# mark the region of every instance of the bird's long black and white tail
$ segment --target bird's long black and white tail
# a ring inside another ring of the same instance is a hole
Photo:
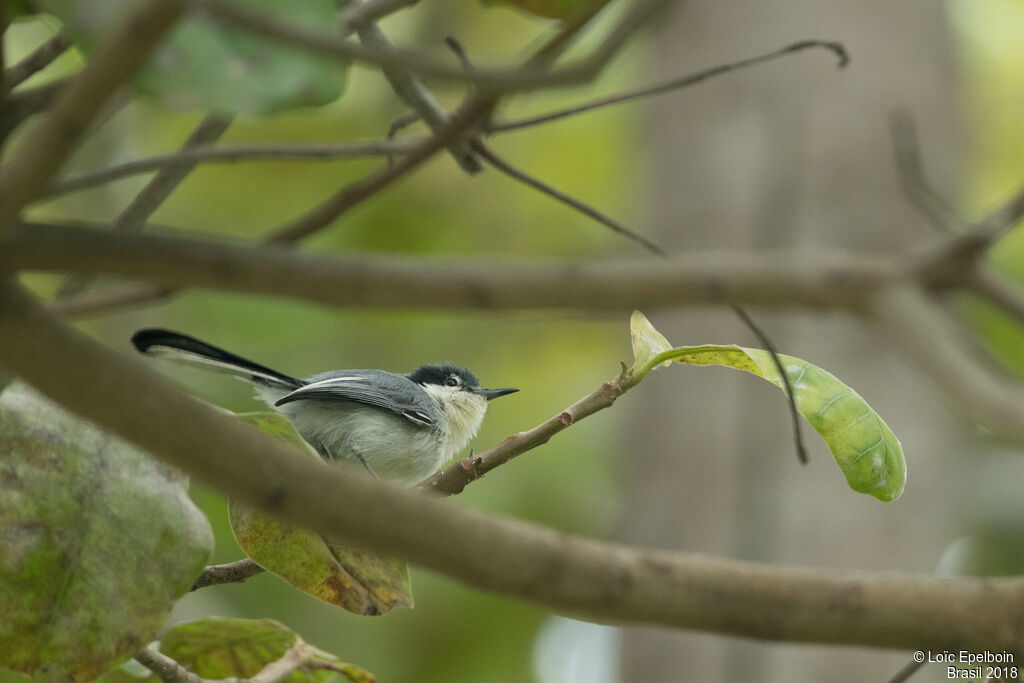
[[[163,329],[151,328],[137,331],[130,340],[137,350],[145,354],[224,373],[249,381],[260,386],[290,390],[303,386],[305,382],[283,374],[190,336]]]

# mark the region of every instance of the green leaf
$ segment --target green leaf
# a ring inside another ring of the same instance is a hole
[[[210,680],[230,678],[250,678],[261,671],[266,665],[279,660],[290,647],[303,642],[297,634],[278,622],[268,619],[253,620],[236,618],[208,618],[177,625],[166,633],[161,640],[159,650],[200,677]],[[334,670],[317,670],[310,675],[300,669],[282,680],[288,683],[329,683],[341,680],[340,674],[357,683],[369,683],[374,680],[373,676],[359,668],[340,661],[333,655],[314,649],[317,662],[329,662]]]
[[[7,20],[12,21],[35,15],[39,13],[34,3],[28,0],[3,0]]]
[[[631,340],[634,357],[633,373],[639,367],[646,366],[654,357],[671,349],[672,345],[661,333],[656,330],[646,317],[640,311],[634,311],[630,322]],[[671,361],[665,361],[662,365],[667,366],[671,365]]]
[[[25,387],[16,384],[0,395],[0,540],[0,662],[12,669],[81,681],[91,680],[153,639],[167,617],[175,599],[186,593],[208,560],[214,541],[208,521],[188,498],[185,476],[57,407]]]
[[[883,501],[893,501],[902,494],[906,481],[906,464],[900,443],[881,417],[851,388],[821,368],[799,358],[778,354],[794,392],[794,401],[799,412],[823,438],[853,491],[871,495]],[[720,365],[746,371],[769,381],[785,391],[785,386],[769,351],[729,345],[705,345],[667,349],[643,361],[638,357],[630,376],[631,383],[637,383],[654,368],[669,361],[693,365]],[[631,327],[643,330],[651,324],[641,313],[635,313]]]
[[[258,564],[308,594],[357,614],[369,616],[384,614],[395,607],[413,607],[413,602],[408,567],[404,561],[370,552],[330,543],[317,533],[284,522],[229,500],[229,518],[233,532],[241,548]],[[309,457],[319,457],[302,439],[288,420],[277,413],[254,413],[240,416],[265,432],[285,441]]]
[[[180,109],[196,109],[226,114],[238,113],[264,115],[298,107],[323,105],[338,98],[345,83],[347,64],[209,20],[195,14],[179,22],[134,81],[137,90],[158,99],[165,105]],[[86,54],[92,53],[140,0],[47,0],[46,7],[63,21],[67,30]],[[330,32],[337,24],[336,0],[307,0],[303,2],[283,3],[276,0],[232,0],[240,5],[274,17],[283,23]]]

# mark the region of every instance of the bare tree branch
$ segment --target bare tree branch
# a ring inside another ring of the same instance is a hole
[[[206,680],[191,672],[166,655],[153,648],[146,648],[135,655],[134,659],[152,672],[165,683],[206,683]]]
[[[382,71],[397,96],[419,116],[436,135],[440,135],[450,121],[450,115],[440,104],[428,88],[414,75],[405,68],[382,65]],[[398,54],[396,50],[382,30],[374,22],[365,22],[355,30],[362,44],[373,49]],[[457,138],[448,143],[448,150],[459,165],[466,173],[474,174],[480,170],[480,166],[473,154],[468,142]],[[348,7],[358,7],[363,4],[357,0],[350,0]]]
[[[690,87],[720,75],[770,61],[783,56],[807,49],[822,48],[832,51],[837,57],[839,68],[844,68],[850,59],[841,43],[816,40],[807,40],[795,43],[775,51],[755,57],[726,64],[663,82],[611,95],[566,108],[531,117],[511,121],[497,122],[488,127],[487,133],[496,133],[517,130],[547,123],[590,111]]]
[[[961,343],[962,334],[917,288],[893,286],[880,290],[867,306],[867,314],[877,321],[892,342],[933,380],[958,410],[970,421],[982,425],[999,437],[1015,443],[1024,443],[1024,388],[1007,377],[996,373],[987,365],[974,357],[974,351]]]
[[[968,288],[978,296],[992,303],[1016,320],[1019,325],[1024,326],[1024,290],[1021,285],[998,273],[994,268],[977,267],[971,269],[966,284]]]
[[[303,642],[298,642],[287,650],[280,659],[269,663],[256,674],[249,678],[239,678],[227,679],[233,683],[280,683],[297,671],[309,665],[315,657],[315,649]],[[146,648],[135,655],[135,660],[150,670],[165,683],[213,683],[210,679],[203,678],[193,673],[166,655],[153,648]]]
[[[620,234],[658,256],[665,257],[667,253],[653,241],[621,222],[566,193],[532,176],[510,164],[495,154],[480,141],[474,141],[471,146],[479,155],[495,168],[512,178],[527,185],[581,213]]]
[[[355,60],[377,65],[403,69],[420,76],[471,84],[492,93],[503,93],[582,83],[593,79],[614,56],[627,38],[665,4],[667,0],[636,0],[631,10],[592,54],[578,63],[549,72],[537,65],[507,69],[480,69],[468,72],[420,55],[401,50],[394,52],[364,47],[320,31],[281,22],[275,18],[237,3],[224,0],[188,0],[189,4],[202,11],[213,20],[229,23],[266,37],[299,46],[311,52],[338,59]],[[572,37],[563,31],[559,41],[567,41]],[[567,27],[579,18],[567,20]]]
[[[336,257],[269,246],[250,248],[148,234],[116,236],[103,232],[31,222],[3,244],[0,254],[0,271],[83,272],[143,280],[169,286],[193,286],[289,297],[345,306],[402,308],[415,307],[502,310],[529,308],[565,308],[624,311],[667,306],[733,303],[856,309],[876,290],[918,275],[917,262],[907,257],[839,251],[771,250],[756,253],[719,251],[685,252],[665,260],[629,259],[559,263],[519,263],[457,260],[431,261],[394,255],[366,253]],[[928,271],[945,288],[954,275]]]
[[[610,407],[614,401],[631,387],[624,373],[603,384],[596,390],[534,428],[508,437],[496,446],[480,454],[474,454],[457,462],[420,483],[417,488],[424,491],[446,495],[455,495],[462,492],[466,485],[480,478],[493,469],[526,452],[546,443],[555,435],[572,425],[602,409]]]
[[[207,566],[194,583],[190,590],[194,591],[208,586],[229,583],[240,583],[265,571],[265,570],[248,557],[234,562]]]
[[[136,196],[113,223],[111,231],[115,234],[134,233],[141,231],[146,222],[195,167],[196,162],[180,161],[178,163],[162,168]],[[217,140],[229,128],[232,118],[220,115],[207,115],[197,126],[183,144],[183,149]],[[78,294],[89,286],[90,282],[88,278],[72,275],[64,279],[58,288],[56,298],[60,299]]]
[[[341,541],[401,557],[476,587],[530,600],[587,619],[641,622],[768,639],[912,649],[949,647],[987,649],[1015,649],[1024,637],[1024,579],[944,579],[908,574],[786,568],[698,555],[638,549],[578,537],[458,507],[312,459],[297,457],[284,445],[178,391],[156,373],[98,346],[93,340],[52,318],[12,281],[0,291],[0,364],[66,407],[116,433],[241,502]],[[183,421],[191,426],[187,432],[177,427]]]
[[[298,241],[322,229],[357,205],[390,185],[396,180],[419,166],[458,137],[464,131],[471,127],[492,108],[493,102],[474,99],[461,108],[440,133],[427,139],[408,155],[370,175],[345,187],[313,209],[274,230],[266,240],[271,243],[286,244]]]
[[[174,153],[142,159],[57,181],[50,186],[43,196],[52,197],[89,188],[129,176],[154,170],[183,161],[218,162],[232,162],[266,160],[333,160],[339,158],[360,158],[368,156],[407,154],[424,142],[422,138],[392,141],[389,135],[388,141],[357,141],[342,143],[300,144],[247,144],[208,146],[199,146]],[[778,51],[740,63],[719,67],[668,82],[608,97],[594,102],[525,119],[489,124],[485,127],[488,134],[495,134],[541,124],[607,105],[630,100],[667,91],[672,83],[677,87],[683,87],[738,68],[740,64],[754,63],[802,49],[823,45],[835,50],[841,49],[839,45],[820,41],[803,41]]]
[[[199,145],[168,154],[154,156],[125,163],[59,180],[53,183],[42,196],[49,198],[76,191],[84,190],[116,180],[186,162],[206,162],[233,163],[266,160],[320,160],[329,161],[341,158],[359,158],[411,153],[427,138],[412,138],[392,141],[357,141],[338,143],[298,144],[294,143]]]
[[[342,13],[342,21],[344,25],[353,30],[368,23],[373,22],[397,11],[415,5],[420,0],[367,0],[366,2],[346,4]]]
[[[904,111],[895,111],[890,117],[890,127],[898,174],[904,193],[913,205],[934,225],[945,233],[954,234],[963,232],[967,227],[966,223],[956,212],[943,196],[934,190],[926,178],[923,170],[916,126],[910,115]]]
[[[31,53],[15,64],[4,70],[4,84],[7,89],[11,90],[38,72],[45,68],[71,47],[71,43],[64,34],[58,33],[45,41]]]
[[[0,236],[9,233],[24,206],[37,197],[70,154],[110,96],[133,75],[183,12],[185,5],[184,0],[149,0],[134,9],[121,26],[95,54],[88,64],[59,96],[48,116],[31,134],[16,156],[0,168],[0,195],[5,199],[0,205]]]

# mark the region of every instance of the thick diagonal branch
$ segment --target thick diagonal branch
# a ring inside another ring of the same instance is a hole
[[[576,537],[522,522],[464,509],[295,454],[254,429],[183,394],[156,373],[98,346],[94,341],[52,318],[37,302],[10,281],[0,291],[0,363],[63,405],[124,437],[237,500],[335,539],[404,558],[473,586],[529,600],[584,618],[652,623],[760,638],[898,648],[1014,648],[1024,639],[1024,579],[939,579],[916,575],[786,568],[697,555],[638,549]]]

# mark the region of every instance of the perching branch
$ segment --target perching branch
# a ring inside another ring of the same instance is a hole
[[[482,589],[503,593],[588,619],[641,622],[753,637],[804,642],[856,644],[890,648],[1015,648],[1024,637],[1024,579],[942,579],[910,574],[784,568],[699,555],[639,549],[567,535],[530,524],[465,509],[308,458],[296,457],[286,446],[184,394],[154,372],[97,345],[93,340],[56,320],[12,281],[0,293],[0,363],[53,399],[243,503],[324,534],[328,538],[395,555]],[[191,426],[187,432],[178,428],[183,421]]]
[[[508,437],[496,446],[482,453],[469,456],[430,477],[416,487],[421,490],[446,495],[455,495],[461,493],[465,486],[515,457],[546,443],[555,435],[572,425],[602,409],[610,407],[616,399],[631,388],[624,373],[605,383],[596,390],[534,428]]]

